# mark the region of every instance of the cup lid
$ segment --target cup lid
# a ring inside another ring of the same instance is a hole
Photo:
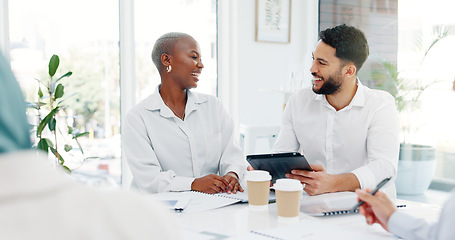
[[[303,186],[299,180],[293,179],[288,179],[285,178],[281,179],[277,179],[273,187],[275,190],[284,191],[303,191]]]
[[[268,171],[258,170],[255,170],[251,171],[247,171],[246,176],[246,181],[269,181],[271,180],[271,176],[269,172]]]

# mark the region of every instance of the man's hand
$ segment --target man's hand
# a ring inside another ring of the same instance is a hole
[[[354,174],[350,173],[333,175],[326,172],[322,165],[310,165],[313,171],[301,170],[292,170],[290,174],[286,174],[286,178],[296,179],[305,185],[304,191],[311,195],[316,195],[326,193],[342,191],[353,191],[357,188],[360,188],[360,184]]]
[[[365,203],[359,207],[360,214],[364,215],[368,224],[371,225],[374,223],[379,223],[384,229],[388,231],[388,226],[387,228],[388,221],[390,217],[396,210],[396,208],[392,201],[387,197],[387,195],[380,191],[376,192],[375,195],[370,195],[371,189],[363,190],[358,189],[355,191],[358,196],[359,200],[363,200]]]
[[[192,183],[191,186],[191,190],[207,193],[211,193],[212,194],[225,191],[228,189],[229,183],[226,179],[220,176],[214,174],[210,174],[200,178],[196,178]]]
[[[227,193],[230,194],[231,192],[235,194],[237,193],[237,191],[243,192],[244,191],[239,182],[239,180],[237,174],[234,172],[228,172],[224,177],[229,184],[228,186]]]

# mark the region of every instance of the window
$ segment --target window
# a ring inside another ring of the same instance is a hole
[[[10,52],[12,68],[22,88],[27,101],[32,102],[37,100],[38,84],[35,78],[45,79],[47,75],[47,65],[51,56],[56,53],[60,58],[59,74],[72,71],[74,75],[61,81],[65,87],[65,97],[76,91],[78,94],[66,100],[71,109],[66,109],[62,118],[70,125],[91,134],[80,139],[85,155],[81,156],[76,143],[72,143],[73,148],[65,158],[68,167],[73,170],[72,177],[93,185],[115,185],[121,182],[121,139],[120,135],[121,123],[120,111],[119,22],[119,2],[107,0],[91,1],[86,0],[67,2],[52,0],[35,1],[29,0],[9,0],[9,24]],[[200,44],[205,67],[197,91],[216,95],[217,82],[216,27],[216,0],[184,0],[154,1],[138,0],[134,2],[135,40],[135,67],[136,93],[132,93],[136,98],[136,102],[153,93],[160,78],[150,58],[152,48],[155,41],[162,34],[172,31],[180,31],[192,35]],[[36,115],[31,109],[28,113],[31,122],[36,122]],[[71,141],[65,139],[59,142],[67,143]]]
[[[102,0],[93,2],[88,0],[75,1],[71,3],[54,0],[33,1],[29,0],[9,1],[10,46],[11,62],[12,68],[24,92],[27,101],[36,102],[38,97],[37,93],[38,83],[35,78],[45,80],[47,75],[47,65],[51,56],[56,53],[60,58],[59,73],[63,74],[68,71],[72,71],[73,75],[60,81],[65,87],[65,97],[77,91],[77,94],[65,101],[70,106],[58,120],[65,121],[71,126],[89,132],[89,136],[80,138],[80,142],[85,154],[81,155],[77,144],[69,139],[60,139],[59,144],[71,144],[73,148],[64,158],[68,167],[73,170],[72,176],[95,185],[113,182],[119,182],[121,174],[120,169],[120,135],[119,88],[118,3],[114,1]],[[36,122],[36,111],[29,110],[27,115]]]
[[[455,184],[455,111],[453,111],[455,104],[455,91],[452,86],[455,76],[455,69],[451,60],[455,53],[455,21],[451,10],[455,8],[455,2],[440,0],[421,0],[417,1],[407,0],[399,0],[399,10],[398,69],[403,78],[408,79],[414,84],[424,87],[428,86],[422,93],[418,108],[410,115],[411,139],[418,143],[436,146],[436,169],[433,179]],[[439,39],[431,48],[429,47],[437,39]]]
[[[183,32],[189,34],[194,37],[199,44],[201,48],[202,61],[205,67],[202,72],[198,86],[194,91],[215,95],[216,93],[217,66],[216,45],[216,1],[208,0],[191,0],[193,1],[171,0],[164,1],[156,0],[135,0],[135,30],[136,62],[136,79],[137,99],[138,101],[145,98],[153,93],[160,82],[160,77],[156,68],[151,59],[151,54],[154,43],[160,36],[168,32]]]

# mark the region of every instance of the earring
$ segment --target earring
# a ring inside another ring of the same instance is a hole
[[[172,68],[170,64],[167,68],[167,72],[170,73],[172,70]]]

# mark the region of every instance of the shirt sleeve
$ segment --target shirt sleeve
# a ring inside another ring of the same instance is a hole
[[[171,170],[167,171],[162,171],[162,168],[153,149],[153,145],[148,137],[144,121],[137,109],[133,109],[127,116],[123,127],[122,138],[122,146],[130,169],[133,175],[133,186],[137,188],[140,192],[151,193],[191,190],[191,185],[195,178],[176,176],[175,172]]]
[[[300,145],[296,136],[293,125],[293,117],[292,110],[296,96],[292,96],[285,108],[283,114],[281,127],[276,141],[272,148],[271,152],[274,153],[295,152],[299,151]]]
[[[367,141],[366,139],[368,159],[366,160],[366,164],[352,171],[355,174],[359,181],[361,188],[374,188],[377,183],[388,177],[396,177],[399,153],[399,127],[398,114],[393,99],[389,101],[385,101],[372,116],[371,119],[367,119],[370,123],[368,131]]]
[[[436,239],[436,224],[430,224],[423,219],[414,217],[398,211],[395,211],[390,217],[388,221],[388,228],[390,232],[401,238],[406,239],[420,239],[424,240],[429,239]]]
[[[220,175],[223,176],[229,172],[234,172],[238,175],[240,184],[241,183],[245,175],[248,164],[238,144],[237,139],[234,135],[234,125],[233,121],[228,114],[219,101],[217,99],[219,110],[221,115],[221,119],[222,147],[222,151],[220,163]]]

